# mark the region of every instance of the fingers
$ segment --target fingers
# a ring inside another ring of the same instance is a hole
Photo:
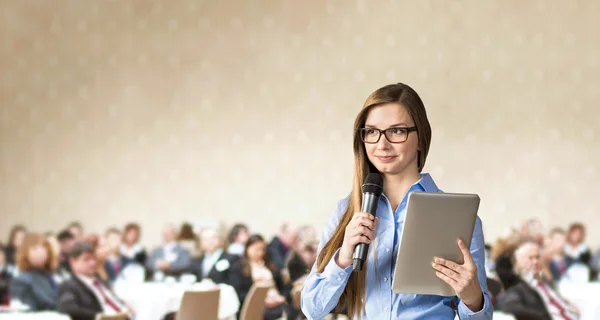
[[[357,212],[353,215],[353,219],[362,218],[366,218],[370,220],[374,220],[375,218],[372,214],[363,212]]]
[[[434,264],[436,264],[452,270],[458,273],[460,273],[462,266],[452,261],[437,257],[433,260]]]
[[[460,277],[460,274],[456,271],[441,264],[434,262],[433,261],[432,265],[433,269],[449,278],[450,278],[455,281],[458,281]]]
[[[470,250],[466,245],[462,239],[458,239],[457,242],[458,245],[460,250],[461,250],[463,257],[463,259],[465,263],[474,264],[474,261],[470,252]]]

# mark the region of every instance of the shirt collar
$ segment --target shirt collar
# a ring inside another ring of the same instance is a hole
[[[84,275],[78,274],[77,273],[77,278],[79,279],[85,284],[93,288],[95,279],[93,278],[88,277]]]
[[[206,252],[205,254],[207,258],[211,258],[220,257],[223,251],[223,249],[219,248],[217,250],[212,253],[210,253]]]
[[[425,192],[439,192],[440,190],[435,183],[433,179],[429,173],[420,173],[421,179],[415,183],[421,186]]]

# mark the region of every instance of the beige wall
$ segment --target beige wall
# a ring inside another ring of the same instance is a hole
[[[368,94],[382,85],[402,81],[414,87],[425,101],[433,128],[433,142],[426,168],[446,192],[477,192],[482,198],[480,212],[488,238],[494,238],[524,218],[538,216],[544,223],[563,226],[577,219],[598,229],[600,149],[598,145],[600,117],[600,1],[528,1],[288,1],[2,1],[0,54],[1,136],[0,235],[3,239],[11,225],[20,221],[39,231],[56,230],[72,220],[82,220],[91,232],[134,220],[143,223],[146,244],[156,244],[158,231],[164,223],[218,219],[227,224],[242,220],[269,236],[284,221],[322,225],[337,201],[349,192],[352,168],[351,133],[353,119]],[[590,243],[600,244],[600,233],[589,234]]]

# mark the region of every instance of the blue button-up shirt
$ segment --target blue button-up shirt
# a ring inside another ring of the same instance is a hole
[[[458,314],[461,319],[492,319],[493,308],[487,288],[485,267],[484,240],[481,219],[477,217],[470,249],[478,270],[478,280],[484,294],[484,307],[476,312],[471,311],[459,298],[429,295],[399,294],[392,292],[392,280],[399,241],[405,217],[408,196],[412,191],[441,192],[429,174],[422,174],[420,180],[411,187],[396,210],[393,209],[384,194],[380,199],[376,214],[379,220],[375,235],[376,239],[371,245],[367,261],[366,290],[363,319],[454,319],[456,315],[451,302],[458,302]],[[343,269],[336,264],[334,256],[329,262],[322,273],[316,273],[316,263],[303,286],[301,304],[303,313],[310,319],[322,319],[335,308],[352,272],[352,266]],[[349,197],[339,202],[333,215],[327,224],[320,239],[319,252],[332,236],[348,206]],[[377,255],[377,269],[376,271],[373,256],[375,251]]]

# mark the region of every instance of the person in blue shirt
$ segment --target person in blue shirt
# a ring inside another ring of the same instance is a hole
[[[355,163],[353,186],[350,196],[340,201],[324,229],[320,240],[318,258],[304,284],[301,297],[301,310],[310,319],[321,319],[334,310],[346,310],[350,319],[454,319],[457,313],[461,319],[492,319],[493,308],[486,285],[485,252],[481,220],[477,218],[470,248],[466,247],[462,240],[457,240],[465,261],[462,265],[432,256],[432,271],[456,291],[455,297],[393,293],[391,287],[396,255],[405,214],[408,195],[414,191],[441,192],[430,175],[421,173],[428,153],[431,139],[431,129],[423,103],[418,94],[409,86],[399,83],[382,87],[371,94],[367,99],[355,122],[353,144]],[[368,174],[375,172],[382,174],[384,181],[384,191],[379,201],[376,218],[371,214],[360,212],[362,197],[361,185]],[[370,244],[369,256],[366,262],[366,271],[352,272],[352,258],[354,247],[361,242]]]

